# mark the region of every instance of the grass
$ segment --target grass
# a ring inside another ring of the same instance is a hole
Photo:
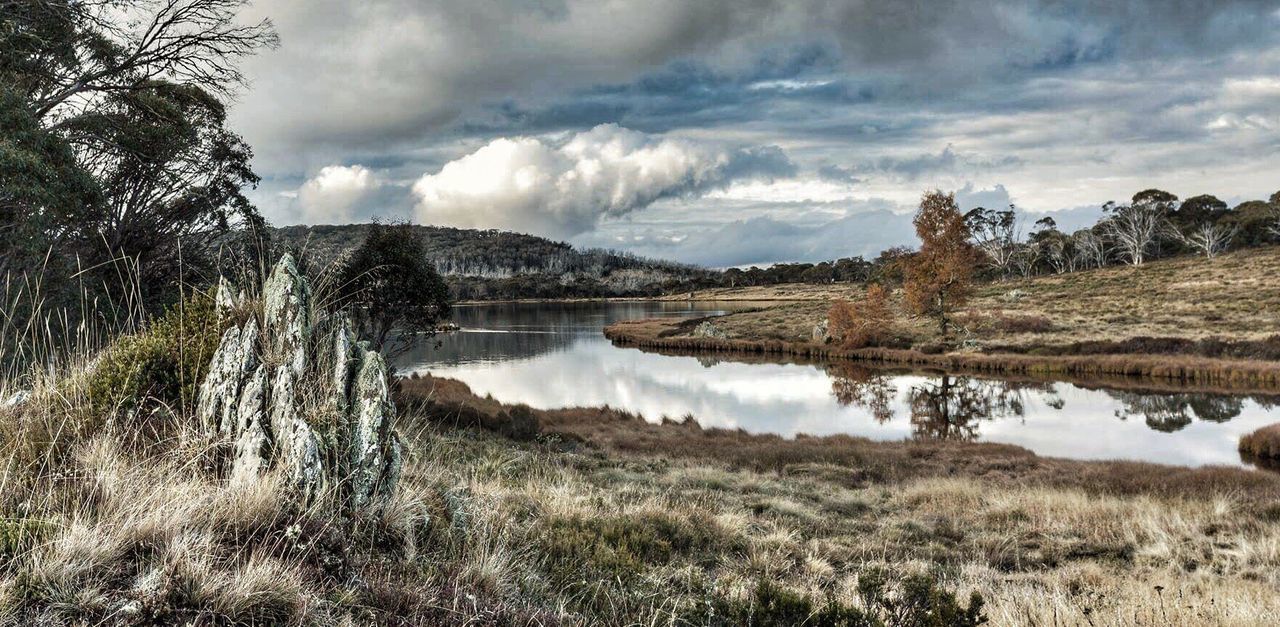
[[[962,326],[973,326],[966,337],[978,345],[1041,346],[1142,337],[1165,337],[1197,340],[1215,337],[1239,341],[1265,340],[1280,327],[1280,246],[1240,250],[1208,260],[1189,256],[1153,261],[1138,267],[1125,266],[980,284],[960,317]],[[717,322],[734,337],[750,339],[809,340],[814,325],[825,318],[830,301],[855,298],[861,286],[845,285],[789,285],[717,289],[693,293],[694,299],[795,301],[759,311],[731,314]],[[900,330],[918,344],[937,342],[936,324],[899,315]],[[980,324],[964,325],[967,313],[979,319]],[[996,324],[985,323],[994,317]]]
[[[827,598],[858,607],[857,586],[876,566],[932,575],[961,598],[978,591],[992,624],[1267,624],[1280,616],[1280,600],[1274,594],[1280,562],[1280,514],[1275,507],[1280,476],[1232,469],[1177,469],[1146,464],[1077,462],[1039,458],[1015,447],[996,445],[877,443],[846,437],[784,439],[702,428],[683,422],[649,423],[613,409],[530,410],[540,424],[534,443],[513,445],[486,431],[448,431],[433,437],[433,451],[475,446],[491,459],[464,472],[472,497],[484,494],[510,534],[534,528],[529,545],[514,544],[512,567],[527,557],[551,574],[552,589],[567,591],[575,614],[604,623],[664,623],[715,596],[747,600],[761,579],[820,604]],[[451,425],[459,408],[496,416],[506,406],[472,395],[457,381],[424,378],[402,381],[406,412]],[[431,457],[433,473],[453,465],[439,456]],[[519,582],[529,575],[507,574]]]
[[[1139,267],[1112,268],[981,285],[968,306],[954,317],[960,330],[958,337],[942,339],[932,321],[906,315],[898,301],[894,344],[911,348],[846,349],[813,341],[813,327],[826,318],[830,302],[822,298],[846,288],[791,286],[810,299],[720,316],[714,322],[728,339],[693,337],[692,328],[703,320],[657,320],[620,322],[605,329],[605,335],[616,342],[658,351],[721,351],[789,355],[809,359],[849,359],[963,371],[1064,378],[1135,377],[1172,381],[1201,389],[1264,392],[1280,388],[1280,335],[1276,335],[1280,314],[1280,246],[1235,252],[1210,260],[1183,258],[1158,261]],[[743,296],[758,296],[756,288],[748,288]]]
[[[94,431],[11,430],[31,451],[66,450],[56,466],[26,454],[3,475],[0,620],[14,624],[403,624],[728,625],[835,624],[930,624],[920,617],[947,615],[960,622],[974,609],[995,624],[1073,622],[1096,624],[1267,624],[1279,617],[1280,477],[1231,469],[1179,470],[1142,464],[1096,464],[1042,459],[1014,446],[878,443],[850,438],[776,438],[700,428],[690,420],[654,424],[608,409],[531,410],[473,396],[461,383],[435,379],[401,380],[399,426],[410,454],[399,494],[384,508],[343,518],[325,497],[309,506],[293,500],[280,477],[234,487],[225,480],[226,445],[195,428],[175,429],[149,442],[123,437],[119,423],[101,422]],[[66,383],[0,415],[0,425],[37,425],[84,410],[91,402]],[[894,614],[912,606],[919,621]]]
[[[1275,466],[1280,463],[1280,422],[1260,428],[1253,432],[1246,435],[1240,439],[1239,448],[1242,454],[1258,461],[1264,466]]]
[[[1185,469],[1129,462],[1088,462],[1042,458],[1014,445],[936,441],[879,443],[849,436],[782,438],[700,427],[693,416],[656,423],[610,408],[531,409],[476,396],[460,382],[427,377],[401,380],[397,387],[398,425],[408,456],[398,492],[385,507],[349,512],[329,493],[303,503],[278,475],[235,486],[226,480],[230,444],[192,420],[180,386],[137,386],[132,393],[170,398],[132,399],[168,428],[143,430],[92,394],[95,364],[130,364],[87,351],[20,378],[30,400],[0,411],[0,624],[389,625],[871,625],[990,624],[1189,625],[1272,625],[1280,620],[1280,475],[1232,468]],[[994,327],[1000,333],[1057,334],[1058,321],[1048,314],[1020,311]],[[171,345],[145,341],[161,325],[127,341],[165,359]],[[795,322],[792,309],[760,313],[779,330]],[[657,339],[672,328],[644,322]],[[1023,320],[1036,315],[1051,319],[1051,327]]]

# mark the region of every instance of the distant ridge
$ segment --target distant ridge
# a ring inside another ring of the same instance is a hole
[[[717,273],[695,266],[596,248],[579,250],[568,244],[537,236],[505,231],[414,225],[414,229],[424,241],[427,253],[436,268],[447,280],[457,299],[633,296],[654,295],[701,286],[713,281]],[[326,267],[337,262],[344,253],[364,241],[372,224],[283,226],[274,230],[273,237],[277,244],[303,251],[312,266]]]

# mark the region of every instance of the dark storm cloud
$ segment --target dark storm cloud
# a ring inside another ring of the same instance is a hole
[[[252,61],[253,86],[234,109],[234,123],[254,145],[266,182],[257,196],[278,220],[308,220],[314,215],[366,216],[383,211],[404,212],[404,189],[497,140],[528,138],[553,146],[601,124],[684,141],[739,146],[786,168],[769,167],[799,195],[763,221],[718,213],[697,194],[685,198],[684,211],[716,216],[716,225],[763,233],[774,223],[803,229],[787,235],[803,242],[819,237],[799,215],[846,192],[846,204],[874,196],[893,199],[895,210],[909,208],[923,188],[962,189],[968,182],[986,190],[999,181],[1036,211],[1090,205],[1153,185],[1187,194],[1257,195],[1267,174],[1280,168],[1280,2],[1257,0],[1194,1],[1190,0],[999,0],[995,2],[890,0],[471,0],[463,3],[444,0],[256,0],[253,17],[268,16],[278,24],[284,46]],[[811,249],[777,244],[778,258]],[[510,204],[526,214],[537,211],[528,198]],[[373,191],[364,188],[357,167],[368,169]],[[312,184],[309,206],[300,199],[304,184]],[[628,210],[638,215],[650,210],[642,203]]]
[[[466,2],[391,0],[351,3],[341,0],[263,0],[254,5],[256,12],[275,18],[285,45],[255,62],[256,88],[244,101],[249,113],[265,118],[256,130],[283,140],[309,144],[395,141],[409,133],[421,137],[468,119],[489,103],[507,101],[524,110],[548,109],[530,116],[571,122],[564,114],[581,98],[596,105],[586,123],[610,121],[602,113],[628,103],[608,102],[609,93],[629,99],[668,98],[666,111],[675,114],[709,110],[745,94],[719,87],[833,71],[909,94],[933,94],[977,81],[1004,80],[1086,64],[1220,53],[1274,41],[1273,2],[1257,0],[1200,1],[1148,0],[1073,2],[1026,0],[984,3],[946,0],[924,4],[906,0],[723,0],[602,3],[481,0]],[[850,96],[850,85],[838,83],[809,93],[808,97],[842,99]]]

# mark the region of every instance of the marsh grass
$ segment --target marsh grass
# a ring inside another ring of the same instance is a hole
[[[1280,462],[1280,423],[1262,427],[1242,437],[1239,442],[1239,449],[1242,453],[1265,462],[1273,464]]]
[[[961,599],[979,591],[992,624],[1224,624],[1263,625],[1280,617],[1280,601],[1274,595],[1280,558],[1280,517],[1273,513],[1280,477],[1234,469],[1177,469],[1147,464],[1077,462],[1037,458],[1012,446],[870,443],[853,438],[802,438],[792,441],[731,431],[694,429],[682,422],[650,423],[614,409],[533,410],[540,426],[539,444],[522,445],[513,459],[500,437],[451,429],[433,438],[433,456],[464,442],[471,455],[510,458],[487,473],[465,472],[472,495],[490,494],[490,503],[521,503],[508,511],[507,529],[524,527],[541,566],[556,590],[572,591],[574,612],[611,625],[627,621],[602,618],[616,610],[640,623],[664,622],[722,598],[749,604],[761,580],[804,598],[814,616],[827,600],[863,609],[858,583],[877,567],[887,567],[903,581],[908,573],[927,574]],[[468,403],[465,387],[456,381],[420,378],[403,381],[403,394],[431,396],[415,410],[444,425],[458,403]],[[658,609],[639,601],[658,588],[668,593],[668,605]],[[494,401],[472,396],[475,412],[502,411]]]
[[[89,391],[100,351],[114,336],[53,351],[28,370],[6,375],[0,387],[30,390],[27,401],[0,408],[0,624],[193,624],[202,625],[511,624],[624,625],[927,624],[904,616],[990,617],[992,624],[1191,625],[1268,625],[1280,621],[1280,513],[1280,477],[1235,469],[1175,469],[1147,464],[1074,462],[1039,458],[1020,448],[995,444],[875,443],[855,437],[778,439],[700,427],[693,416],[649,424],[642,417],[606,407],[541,411],[477,397],[458,382],[426,378],[404,380],[398,388],[399,425],[409,453],[399,492],[383,508],[346,513],[331,492],[301,503],[280,476],[234,486],[225,481],[229,445],[190,420],[183,402],[151,397],[149,406],[170,428],[146,430],[95,403]],[[329,390],[306,389],[318,402]]]

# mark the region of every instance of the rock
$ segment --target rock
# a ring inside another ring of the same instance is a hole
[[[695,337],[722,339],[727,339],[730,335],[711,321],[705,321],[696,326],[692,334]]]
[[[237,403],[244,385],[259,363],[258,354],[258,332],[256,322],[250,319],[243,327],[232,327],[225,332],[212,359],[209,371],[198,392],[196,412],[197,417],[206,428],[225,434],[230,433],[234,424],[237,411]]]
[[[394,436],[390,432],[390,421],[394,412],[386,382],[386,365],[380,354],[370,351],[363,353],[360,367],[353,386],[351,399],[352,403],[351,464],[351,489],[353,503],[358,506],[380,491],[380,480],[389,474],[399,474],[397,455],[394,451]]]
[[[219,277],[219,281],[214,300],[215,312],[219,317],[225,315],[236,306],[236,298],[232,285],[223,277]]]
[[[18,390],[3,401],[0,401],[0,408],[16,408],[24,404],[30,399],[31,395],[30,391],[24,390]]]
[[[337,314],[326,320],[316,320],[311,310],[309,282],[288,254],[274,268],[263,289],[261,339],[254,319],[225,333],[200,392],[197,411],[204,425],[234,442],[231,481],[250,483],[272,468],[286,473],[300,497],[309,501],[329,488],[334,480],[345,483],[340,493],[349,507],[364,507],[390,496],[397,485],[403,461],[403,447],[391,424],[395,414],[387,383],[387,368],[382,356],[356,342],[348,316]]]
[[[267,383],[266,367],[260,365],[243,388],[238,403],[235,430],[236,435],[231,474],[233,483],[252,482],[267,468],[271,452],[271,439],[265,424]]]
[[[305,349],[311,333],[310,292],[309,283],[300,272],[291,254],[285,254],[276,265],[263,288],[263,310],[265,335],[269,345],[280,363],[290,366],[296,375],[301,376],[306,362]]]
[[[830,341],[831,337],[829,330],[829,323],[827,320],[823,320],[815,325],[812,332],[812,340],[824,344]]]

